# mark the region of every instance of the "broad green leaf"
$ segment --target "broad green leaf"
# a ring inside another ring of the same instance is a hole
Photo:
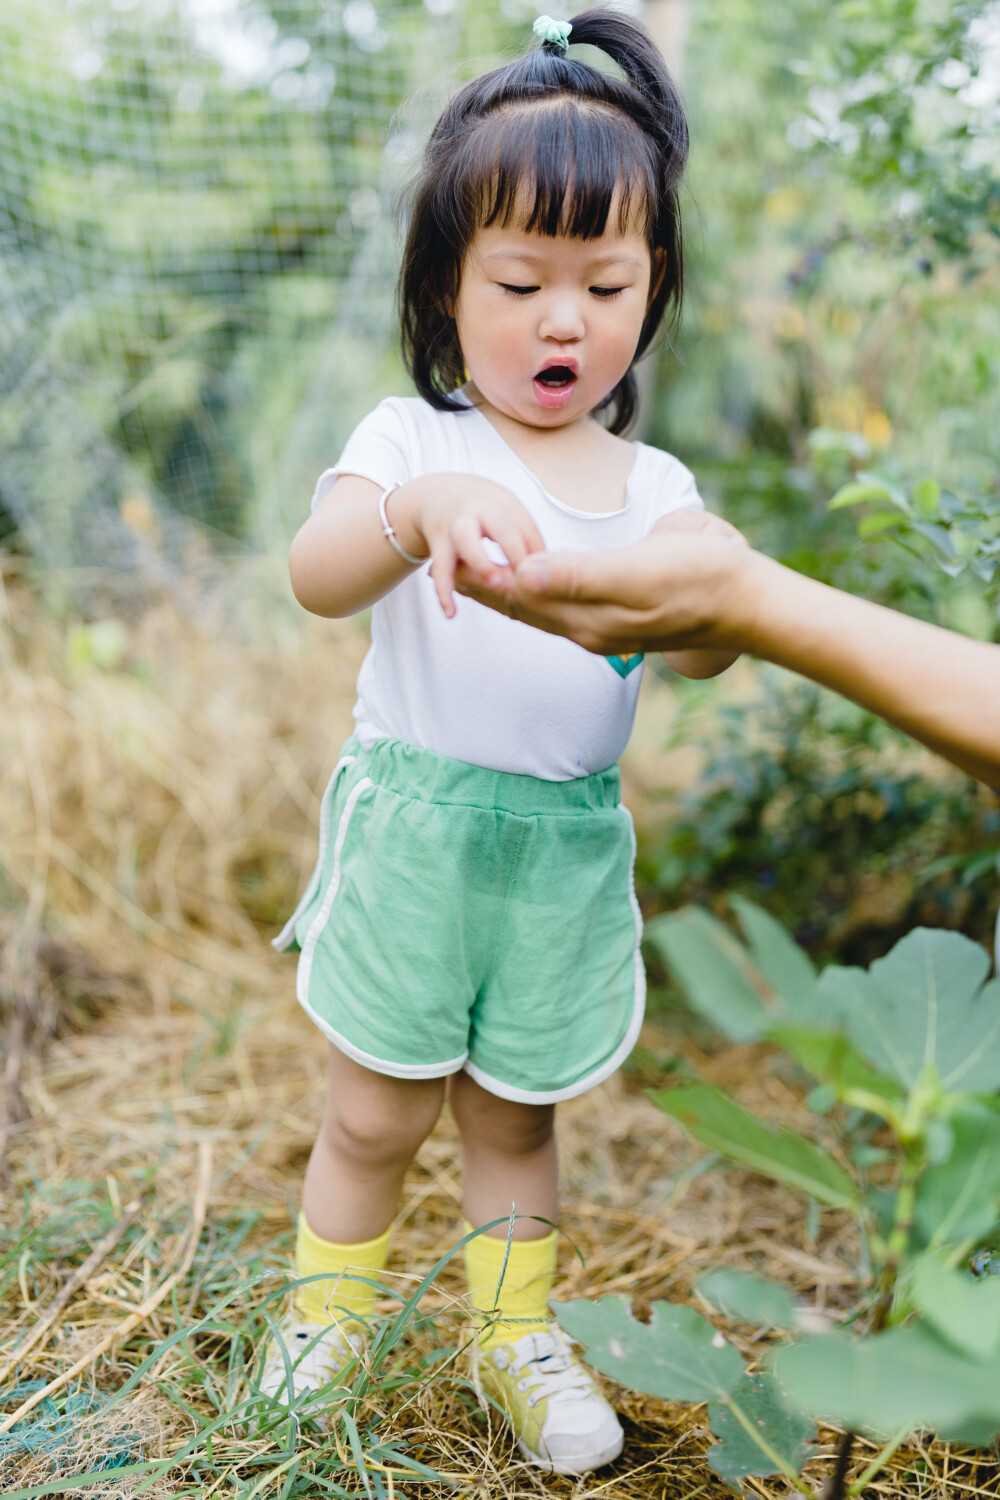
[[[928,1254],[918,1258],[913,1268],[912,1297],[915,1306],[926,1322],[943,1340],[954,1348],[978,1358],[1000,1355],[1000,1281],[993,1278],[977,1280],[965,1270],[957,1271],[944,1266],[935,1256]]]
[[[907,514],[911,514],[911,506],[908,496],[899,484],[892,478],[882,473],[871,470],[859,470],[855,480],[860,483],[879,487],[890,502],[900,510]]]
[[[974,556],[978,550],[980,544],[977,536],[956,526],[949,533],[954,553],[957,558],[963,560],[968,560]]]
[[[620,1383],[666,1400],[701,1402],[726,1400],[741,1379],[745,1366],[741,1356],[708,1321],[690,1307],[661,1301],[654,1303],[648,1324],[637,1322],[625,1298],[610,1296],[593,1301],[583,1299],[551,1304],[560,1325],[587,1350],[587,1362]]]
[[[647,926],[647,936],[659,949],[695,1009],[733,1041],[751,1040],[761,1036],[776,1005],[776,996],[729,929],[702,909],[691,906],[654,920]]]
[[[730,1481],[752,1475],[765,1476],[780,1472],[797,1476],[809,1455],[809,1450],[815,1435],[815,1426],[811,1419],[788,1409],[779,1383],[770,1371],[746,1373],[726,1404],[709,1404],[708,1413],[711,1430],[720,1441],[707,1454],[710,1467],[723,1478]]]
[[[860,537],[865,538],[875,535],[888,529],[906,524],[907,518],[898,511],[880,511],[867,515],[858,524],[858,533]]]
[[[760,1328],[794,1329],[796,1325],[796,1301],[785,1286],[736,1270],[721,1268],[703,1273],[695,1282],[696,1290],[714,1307],[734,1320]]]
[[[932,520],[937,514],[941,491],[941,485],[933,478],[926,478],[916,485],[913,494],[913,500],[916,511],[925,520]]]
[[[830,1089],[835,1099],[843,1099],[850,1094],[869,1096],[868,1107],[878,1113],[892,1114],[892,1107],[904,1099],[903,1091],[895,1081],[877,1072],[842,1034],[834,1032],[823,1032],[789,1026],[776,1026],[768,1029],[767,1036],[797,1061],[815,1078]],[[885,1108],[876,1110],[879,1100]]]
[[[857,1207],[856,1185],[848,1172],[827,1153],[806,1138],[792,1131],[771,1131],[718,1090],[698,1084],[651,1094],[654,1103],[684,1126],[693,1137],[727,1158],[790,1185],[826,1204],[842,1208]]]
[[[735,911],[748,942],[754,962],[770,986],[780,998],[784,1012],[790,1017],[815,1020],[816,972],[808,956],[769,913],[742,897],[733,896],[730,903]]]
[[[854,1430],[888,1433],[904,1428],[930,1427],[946,1438],[973,1426],[977,1432],[1000,1430],[1000,1357],[978,1362],[952,1350],[927,1326],[917,1323],[866,1339],[835,1333],[809,1337],[778,1351],[772,1363],[790,1402],[810,1415]]]
[[[956,556],[955,533],[936,523],[927,521],[914,520],[909,523],[910,529],[925,537],[935,547],[942,557],[950,560]]]
[[[985,951],[973,941],[953,932],[917,928],[900,941],[885,958],[876,961],[868,971],[830,966],[820,976],[819,987],[822,997],[839,1012],[841,1022],[857,1049],[878,1069],[889,1074],[910,1091],[927,1069],[935,1069],[945,1090],[988,1091],[1000,1087],[1000,982],[984,984],[990,964]]]
[[[883,484],[852,481],[839,489],[828,503],[827,509],[834,510],[871,502],[884,502],[892,500]]]
[[[948,1160],[925,1171],[918,1180],[914,1216],[914,1240],[920,1244],[947,1246],[982,1237],[992,1230],[1000,1217],[1000,1103],[991,1099],[968,1099],[948,1116],[955,1142]]]

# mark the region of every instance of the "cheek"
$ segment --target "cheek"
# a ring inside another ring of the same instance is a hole
[[[470,314],[458,324],[460,342],[470,370],[475,363],[486,369],[502,366],[519,350],[522,338],[521,321],[504,300],[491,299],[474,309],[469,309]]]
[[[640,337],[644,312],[636,314],[634,311],[610,324],[604,330],[604,347],[608,360],[621,366],[623,370],[627,368],[633,357]]]

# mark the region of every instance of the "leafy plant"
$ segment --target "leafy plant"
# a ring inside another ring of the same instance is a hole
[[[934,478],[925,478],[908,490],[886,474],[861,470],[854,480],[840,488],[829,503],[831,510],[870,503],[875,508],[859,523],[858,532],[862,538],[885,534],[953,578],[968,570],[976,579],[989,586],[991,595],[996,596],[1000,558],[1000,506],[978,499],[963,499],[943,489]]]
[[[673,743],[700,741],[706,748],[702,771],[692,787],[668,794],[670,816],[659,831],[641,838],[638,873],[646,911],[693,900],[714,904],[717,891],[732,891],[759,899],[814,953],[849,961],[873,959],[913,925],[954,926],[984,938],[992,926],[995,883],[985,851],[1000,843],[1000,817],[989,799],[979,796],[966,778],[900,767],[899,749],[907,742],[871,714],[778,672],[762,671],[757,697],[703,715],[704,691],[694,690],[674,727]],[[969,865],[966,885],[954,881],[955,862]]]
[[[827,1140],[767,1126],[719,1090],[695,1082],[653,1094],[653,1101],[716,1155],[774,1179],[856,1219],[872,1270],[860,1299],[839,1327],[828,1326],[778,1283],[721,1269],[702,1277],[695,1289],[728,1320],[772,1332],[770,1349],[759,1369],[748,1369],[738,1351],[693,1308],[656,1303],[648,1325],[637,1322],[621,1299],[568,1303],[558,1309],[560,1322],[587,1346],[592,1363],[618,1380],[671,1399],[708,1402],[712,1431],[721,1442],[708,1456],[714,1469],[728,1479],[779,1472],[804,1494],[813,1492],[800,1476],[815,1418],[846,1428],[829,1494],[858,1494],[913,1429],[931,1426],[944,1438],[983,1446],[1000,1430],[1000,1282],[974,1280],[963,1267],[972,1251],[1000,1227],[1000,982],[988,978],[989,958],[979,945],[955,933],[917,928],[867,970],[831,965],[820,973],[771,916],[745,899],[733,899],[745,942],[708,912],[694,907],[654,920],[649,933],[695,1008],[733,1041],[770,1040],[816,1085],[807,1099]],[[859,1430],[885,1441],[875,1462],[845,1491],[852,1435]],[[883,1149],[851,1151],[850,1123],[879,1128]]]

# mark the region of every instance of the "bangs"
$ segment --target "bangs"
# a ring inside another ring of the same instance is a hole
[[[658,190],[655,154],[646,135],[622,112],[564,95],[522,106],[509,107],[489,114],[467,138],[454,160],[456,199],[466,207],[471,221],[463,225],[466,244],[477,227],[513,226],[528,232],[585,239],[599,238],[610,224],[622,234],[634,229],[653,244]]]

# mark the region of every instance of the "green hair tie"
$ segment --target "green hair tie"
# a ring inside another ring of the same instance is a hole
[[[533,25],[533,33],[543,41],[560,48],[563,53],[568,52],[569,36],[573,26],[568,22],[555,20],[547,15],[542,15],[536,19]]]

